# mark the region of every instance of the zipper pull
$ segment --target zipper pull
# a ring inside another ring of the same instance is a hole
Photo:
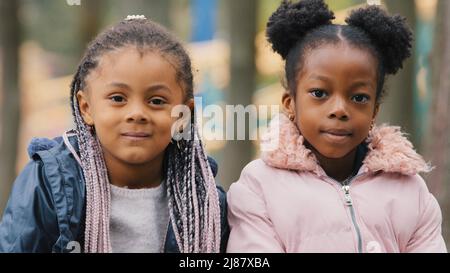
[[[350,186],[346,185],[345,184],[342,188],[344,192],[345,204],[348,206],[352,206],[352,201],[349,190],[350,188]]]

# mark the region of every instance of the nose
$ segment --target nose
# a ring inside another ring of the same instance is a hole
[[[129,104],[129,106],[127,110],[126,121],[129,122],[142,123],[146,123],[150,120],[146,112],[146,108],[147,106],[143,103],[136,103],[132,104]]]
[[[334,99],[330,100],[331,104],[329,105],[330,109],[328,115],[329,119],[338,119],[344,121],[348,120],[350,117],[347,105],[346,106],[345,98],[343,98],[335,97]]]

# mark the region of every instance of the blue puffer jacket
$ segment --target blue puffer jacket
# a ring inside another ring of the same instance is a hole
[[[27,151],[32,159],[17,178],[15,182],[0,225],[0,252],[73,252],[74,242],[81,242],[80,248],[83,250],[85,213],[85,183],[82,170],[75,158],[64,142],[61,136],[52,140],[46,139],[33,139]],[[227,221],[227,213],[226,194],[221,187],[217,186],[219,197],[221,213],[221,252],[225,251],[229,233],[229,229]],[[165,252],[179,252],[172,225],[169,224],[164,248]],[[208,158],[214,175],[217,173],[217,165],[212,158]],[[77,153],[79,152],[76,137],[68,138]]]

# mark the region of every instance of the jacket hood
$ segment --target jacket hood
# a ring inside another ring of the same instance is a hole
[[[34,154],[38,152],[51,149],[63,141],[62,137],[58,137],[53,139],[43,138],[32,138],[32,139],[29,144],[27,150],[29,157],[32,158]]]
[[[384,124],[380,126],[374,126],[366,140],[368,149],[368,152],[363,162],[360,172],[376,172],[381,171],[391,173],[399,173],[405,175],[413,175],[423,172],[428,172],[432,169],[414,149],[412,144],[405,136],[397,126],[389,126]],[[261,138],[261,158],[267,165],[278,168],[300,171],[311,171],[321,176],[325,175],[316,158],[312,151],[304,145],[304,138],[300,133],[296,125],[284,114],[279,114],[272,119],[267,131]]]

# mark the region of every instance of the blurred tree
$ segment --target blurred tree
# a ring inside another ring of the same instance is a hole
[[[122,6],[121,9],[122,12],[127,11],[127,13],[123,15],[124,19],[127,15],[136,14],[140,14],[144,15],[148,18],[170,29],[172,25],[171,18],[170,14],[171,8],[176,8],[172,6],[172,0],[144,0],[124,1],[120,0]],[[181,1],[179,0],[175,2],[179,5],[184,5],[186,0]]]
[[[416,146],[421,153],[423,153],[425,149],[425,139],[431,103],[432,90],[431,73],[431,60],[430,56],[433,49],[433,40],[437,1],[433,0],[429,1],[415,0],[416,8],[416,20],[415,43],[414,42],[415,52],[414,60],[415,70],[414,95],[413,99],[414,129],[415,138],[419,146]]]
[[[255,41],[257,18],[257,0],[248,0],[244,1],[236,0],[227,0],[226,2],[229,21],[229,39],[231,56],[230,57],[230,80],[229,89],[226,95],[226,103],[233,106],[240,105],[246,106],[251,104],[254,90],[255,90]],[[247,140],[238,140],[228,141],[225,148],[222,163],[219,169],[219,178],[227,188],[233,182],[237,180],[243,167],[251,161],[252,157],[252,142],[246,137]],[[235,119],[234,126],[234,131],[236,136],[237,123]],[[227,124],[226,130],[230,129]],[[237,115],[233,115],[233,120]]]
[[[333,0],[325,0],[331,10],[336,11],[343,9],[346,9],[353,6],[363,4],[367,2],[366,0],[341,0],[337,1]],[[406,0],[408,1],[410,0]]]
[[[79,25],[78,31],[79,31],[80,42],[81,48],[80,56],[85,49],[88,43],[95,38],[99,31],[102,25],[103,12],[102,12],[105,4],[103,0],[96,0],[94,1],[83,1],[81,7],[81,11],[79,20],[77,21]]]
[[[450,1],[446,0],[439,0],[437,8],[436,25],[434,39],[434,49],[432,53],[432,101],[431,114],[429,120],[430,127],[426,138],[427,144],[427,158],[431,160],[432,164],[436,167],[427,177],[428,184],[432,193],[436,196],[440,203],[443,213],[443,228],[444,238],[450,240],[450,217],[445,217],[450,211],[450,142],[449,138],[450,134],[450,39]]]
[[[80,5],[70,5],[64,0],[59,1],[49,0],[41,0],[37,1],[29,0],[20,0],[20,21],[22,29],[23,42],[32,41],[44,49],[45,52],[51,54],[52,58],[47,60],[51,71],[51,76],[58,77],[73,73],[75,68],[79,61],[80,55],[85,45],[80,36],[79,26],[79,22],[81,18],[85,20],[81,13],[85,6],[90,6],[92,1],[81,0]]]
[[[105,4],[105,9],[107,9],[107,22],[111,22],[113,24],[123,19],[128,15],[144,15],[148,18],[161,24],[171,29],[172,24],[170,14],[171,8],[177,8],[172,6],[173,0],[135,0],[131,1],[115,0],[108,0]],[[176,0],[177,5],[182,6],[186,4],[186,0]]]
[[[161,24],[170,29],[171,29],[172,25],[171,19],[170,17],[170,13],[172,1],[168,0],[154,0],[148,1],[148,0],[144,2],[146,6],[145,12],[149,18]],[[181,1],[176,1],[179,2]]]
[[[409,138],[414,143],[415,147],[419,146],[415,138],[413,127],[413,114],[412,116],[413,102],[414,64],[413,58],[408,58],[404,64],[403,68],[394,76],[389,77],[386,84],[387,88],[387,92],[382,105],[378,120],[380,123],[387,122],[394,125],[398,125],[402,127],[402,130],[411,134]],[[414,2],[409,0],[386,0],[385,2],[391,14],[400,14],[406,17],[408,25],[411,27],[414,33],[416,22],[415,9]],[[412,57],[416,54],[412,53]]]
[[[0,101],[1,116],[0,123],[0,216],[2,213],[11,189],[11,186],[15,178],[16,163],[18,140],[18,135],[20,120],[20,108],[19,75],[19,46],[21,34],[21,30],[18,17],[19,5],[20,1],[12,0],[0,0],[0,23],[1,47],[2,51],[1,58],[2,61],[0,71],[2,71],[1,80],[2,85],[0,89],[2,92],[2,98]]]

